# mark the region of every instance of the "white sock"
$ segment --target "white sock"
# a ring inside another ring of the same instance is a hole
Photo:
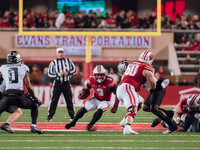
[[[31,126],[36,127],[36,124],[32,124]]]

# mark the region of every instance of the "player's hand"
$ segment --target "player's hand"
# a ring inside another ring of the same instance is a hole
[[[116,113],[118,108],[118,104],[114,104],[114,105],[111,110],[110,112],[112,113]]]
[[[83,88],[80,93],[78,97],[80,99],[86,99],[90,94],[90,90],[88,89]]]

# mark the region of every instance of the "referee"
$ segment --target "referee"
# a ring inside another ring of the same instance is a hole
[[[64,58],[64,52],[63,48],[57,48],[56,51],[57,59],[56,59],[49,64],[49,68],[48,73],[49,77],[54,78],[55,78],[54,82],[53,83],[53,91],[51,101],[48,110],[47,122],[52,121],[52,119],[56,111],[57,106],[59,98],[62,92],[64,92],[63,93],[67,106],[68,113],[71,119],[70,119],[71,121],[74,117],[74,109],[72,101],[72,95],[71,86],[69,81],[71,77],[76,71],[76,69],[74,63],[68,58]]]

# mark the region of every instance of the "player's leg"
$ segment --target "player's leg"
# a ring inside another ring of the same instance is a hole
[[[160,109],[159,108],[160,105],[164,96],[165,96],[166,90],[167,89],[162,89],[160,90],[156,90],[151,94],[153,94],[152,97],[150,109],[150,111],[160,118],[162,120],[168,124],[169,125],[169,129],[172,131],[175,131],[177,129],[177,125],[165,114],[165,112]]]
[[[96,129],[92,129],[93,125],[102,117],[103,112],[107,111],[110,105],[111,104],[107,101],[101,101],[97,100],[97,110],[94,114],[92,119],[88,125],[87,124],[86,130],[89,131],[93,131]]]
[[[75,126],[76,122],[81,118],[83,117],[83,115],[89,111],[95,110],[97,108],[96,103],[96,99],[93,97],[89,99],[85,104],[85,106],[80,109],[79,110],[74,117],[74,119],[69,123],[65,125],[66,130],[67,129],[71,129],[70,128]]]
[[[21,108],[27,109],[31,109],[31,113],[32,125],[30,126],[31,130],[31,132],[41,134],[45,133],[44,132],[36,126],[38,115],[38,104],[28,97],[27,98],[24,94],[18,98],[19,100],[19,105],[17,105]]]
[[[48,110],[47,121],[51,121],[56,111],[57,106],[58,102],[60,96],[62,91],[61,86],[59,82],[55,82],[53,88],[52,96],[49,106]]]
[[[150,92],[145,99],[142,107],[143,111],[150,112],[150,105],[152,97],[152,95]]]
[[[74,117],[74,113],[75,114],[72,100],[72,96],[71,87],[69,83],[66,83],[66,86],[63,87],[63,94],[67,105],[66,106],[68,111],[69,117],[70,115],[71,121]]]

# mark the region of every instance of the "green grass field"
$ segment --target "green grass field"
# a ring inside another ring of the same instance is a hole
[[[81,131],[46,131],[43,135],[34,134],[29,131],[16,131],[13,135],[1,130],[0,133],[0,149],[6,149],[10,150],[15,149],[58,149],[56,150],[65,149],[95,149],[93,150],[100,149],[157,149],[200,149],[200,133],[185,132],[187,133],[175,132],[166,135],[161,132],[163,131],[139,131],[139,135],[123,135],[121,131],[97,131],[93,132]],[[126,113],[125,108],[120,108],[116,114],[111,114],[109,111],[105,112],[99,122],[110,123],[116,123],[120,122],[123,117]],[[65,107],[58,107],[56,114],[53,119],[53,122],[69,122],[69,117],[67,111]],[[136,117],[135,122],[140,123],[150,123],[156,116],[150,113],[139,111]],[[47,107],[40,107],[39,111],[39,115],[38,122],[45,122],[47,113]],[[23,110],[23,116],[16,122],[30,122],[30,110]],[[91,119],[94,112],[89,112],[78,122],[89,122]],[[1,117],[1,122],[5,122],[9,114],[4,112]],[[79,109],[77,106],[76,111]]]

